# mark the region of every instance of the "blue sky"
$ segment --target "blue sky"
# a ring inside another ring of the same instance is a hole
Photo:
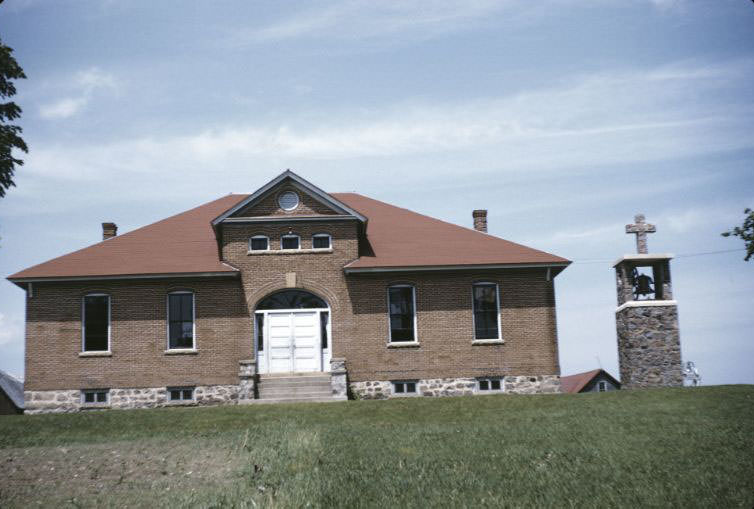
[[[421,2],[152,2],[7,0],[0,8],[0,35],[14,50],[29,79],[18,83],[24,135],[31,149],[11,191],[0,202],[0,268],[7,274],[98,241],[102,221],[115,221],[122,233],[231,192],[251,192],[288,167],[328,191],[354,191],[459,224],[470,225],[473,208],[488,208],[490,233],[570,258],[576,262],[556,279],[561,367],[564,375],[601,366],[617,376],[612,260],[634,251],[634,240],[622,230],[641,211],[659,230],[649,238],[650,251],[676,253],[671,268],[679,308],[683,359],[696,361],[706,383],[754,383],[754,262],[743,263],[743,251],[698,255],[744,247],[739,240],[718,235],[743,219],[743,208],[754,207],[754,4],[746,0],[481,0]],[[0,285],[0,369],[23,375],[24,292],[7,281]]]

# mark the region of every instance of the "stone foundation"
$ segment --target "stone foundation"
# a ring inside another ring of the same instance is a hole
[[[167,389],[163,387],[159,388],[119,388],[109,390],[109,404],[94,404],[82,405],[81,400],[81,391],[77,390],[42,391],[25,391],[25,414],[75,412],[81,410],[98,409],[124,409],[147,408],[170,406],[197,406],[227,404],[234,404],[238,402],[239,390],[239,385],[215,385],[213,386],[195,386],[194,401],[178,402],[172,402],[168,401]]]
[[[331,367],[331,379],[332,395],[334,399],[340,400],[344,400],[348,399],[348,393],[347,372],[344,358],[332,358],[330,363]]]
[[[439,379],[422,379],[417,381],[417,396],[437,397],[444,396],[457,396],[494,393],[486,391],[480,392],[476,390],[477,384],[476,378],[441,378]],[[560,377],[556,375],[544,375],[526,376],[502,376],[504,392],[516,394],[546,394],[560,393]],[[392,390],[392,383],[388,381],[365,381],[349,383],[349,389],[353,399],[383,399],[394,397]]]
[[[679,386],[683,385],[677,305],[648,305],[626,307],[617,311],[616,318],[620,372],[622,387],[627,389],[648,387]]]

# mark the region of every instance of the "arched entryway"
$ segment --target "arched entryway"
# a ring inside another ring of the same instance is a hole
[[[330,309],[325,300],[310,292],[298,289],[286,289],[268,295],[259,302],[255,311],[255,351],[259,373],[277,373],[329,371],[331,344]]]

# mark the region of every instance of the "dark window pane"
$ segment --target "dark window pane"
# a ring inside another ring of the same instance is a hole
[[[479,383],[479,389],[482,390],[489,390],[489,381],[485,380],[480,380]]]
[[[186,400],[191,400],[193,397],[193,391],[190,389],[187,389],[183,390],[183,399]]]
[[[312,241],[313,247],[317,249],[328,248],[330,247],[330,237],[323,235],[321,236],[315,236]]]
[[[84,401],[87,403],[94,403],[95,401],[95,394],[90,392],[84,394]]]
[[[85,296],[84,301],[84,351],[106,351],[108,348],[109,308],[109,296]]]
[[[194,327],[193,306],[194,294],[187,293],[185,294],[171,294],[168,296],[169,300],[169,348],[193,348],[193,331]]]
[[[329,319],[329,312],[321,312],[320,315],[321,340],[321,349],[327,349],[329,344],[328,337],[327,327]]]
[[[405,384],[407,385],[406,392],[409,393],[415,393],[416,391],[416,384],[412,382]]]
[[[397,393],[403,393],[404,391],[404,384],[402,383],[396,383],[394,386],[396,394]]]
[[[261,353],[264,349],[264,314],[256,314],[256,333],[257,351]]]
[[[299,238],[297,237],[283,237],[282,240],[282,249],[298,249],[299,247]]]
[[[107,402],[107,393],[105,392],[100,392],[96,393],[96,398],[98,403],[103,403]]]
[[[491,388],[494,390],[500,390],[501,386],[500,380],[492,380],[491,383]]]
[[[498,307],[496,286],[487,284],[479,284],[473,286],[473,307],[475,331],[475,339],[499,339],[498,322]]]
[[[251,238],[251,251],[264,250],[268,249],[268,238]]]
[[[414,320],[413,287],[393,287],[389,289],[389,302],[390,332],[390,339],[392,342],[401,341],[415,341],[414,328]]]
[[[181,391],[179,390],[171,390],[170,393],[170,399],[173,400],[179,400]]]
[[[290,309],[311,309],[318,308],[320,309],[328,307],[324,300],[311,293],[299,290],[284,290],[270,295],[263,299],[259,304],[257,308],[259,310]]]

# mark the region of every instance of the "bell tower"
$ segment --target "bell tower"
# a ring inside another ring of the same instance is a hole
[[[616,321],[621,385],[627,389],[648,387],[683,386],[677,304],[673,297],[670,273],[670,261],[673,256],[669,254],[649,254],[647,246],[647,234],[656,232],[655,225],[645,223],[644,215],[635,215],[635,222],[626,226],[626,233],[636,234],[637,254],[627,254],[615,262],[617,293]]]

